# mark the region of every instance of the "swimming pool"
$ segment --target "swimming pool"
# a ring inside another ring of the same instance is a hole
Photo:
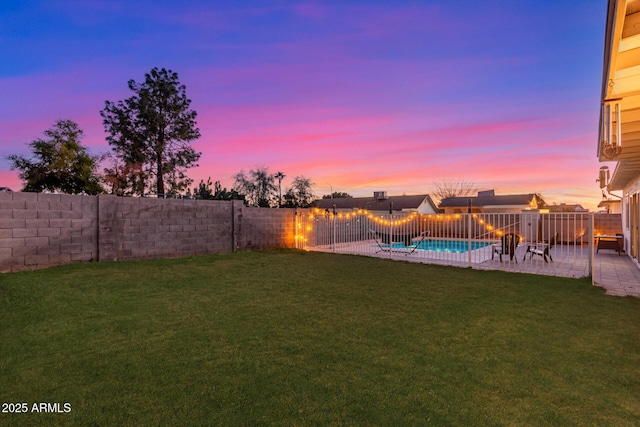
[[[427,250],[431,251],[453,253],[463,253],[468,251],[469,247],[469,242],[465,240],[442,240],[427,239],[417,242],[417,249]],[[471,250],[475,250],[489,245],[492,243],[471,241]]]
[[[468,251],[469,243],[467,240],[448,240],[424,239],[424,240],[412,242],[416,245],[415,249],[446,253],[464,253]],[[491,245],[489,242],[483,242],[471,241],[471,250],[479,249]],[[402,249],[410,250],[414,249],[414,246],[406,246],[404,243],[393,243],[391,250]],[[384,243],[380,245],[387,250],[390,246]]]

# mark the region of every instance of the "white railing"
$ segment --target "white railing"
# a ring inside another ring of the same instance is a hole
[[[309,211],[298,211],[296,218],[296,245],[301,249],[339,253],[365,255],[413,261],[470,267],[480,269],[498,269],[511,271],[572,277],[582,277],[591,275],[591,248],[589,236],[591,217],[589,213],[562,213],[554,214],[526,213],[510,214],[506,213],[446,214],[421,215],[414,212],[386,214],[357,210],[346,212],[336,212],[313,209]]]

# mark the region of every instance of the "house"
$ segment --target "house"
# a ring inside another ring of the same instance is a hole
[[[573,204],[561,203],[559,204],[555,204],[547,206],[549,213],[586,213],[590,211],[579,204]]]
[[[601,162],[616,162],[612,175],[607,179],[608,171],[606,167],[601,168],[600,185],[608,191],[622,191],[622,223],[625,251],[637,262],[640,258],[640,63],[640,0],[608,0],[606,19],[599,131],[597,154]]]
[[[433,214],[438,213],[437,207],[431,198],[428,194],[416,195],[390,196],[384,191],[377,191],[373,193],[373,197],[363,197],[322,199],[316,202],[316,208],[332,210],[335,206],[336,211],[340,211],[360,209],[365,209],[370,211],[391,212],[416,212],[422,214]]]
[[[503,195],[496,195],[494,190],[480,191],[477,196],[469,197],[451,197],[443,199],[438,207],[446,213],[465,213],[469,212],[476,213],[519,213],[524,210],[538,209],[544,203],[538,195],[533,193],[527,194]]]
[[[598,204],[598,208],[603,208],[605,213],[610,214],[622,214],[622,205],[621,200],[617,200],[605,199]]]

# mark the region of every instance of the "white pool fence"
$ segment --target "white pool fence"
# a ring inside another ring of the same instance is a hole
[[[298,211],[296,215],[296,248],[308,250],[381,257],[409,261],[469,267],[479,269],[492,269],[570,277],[583,277],[592,275],[593,245],[593,213],[512,213],[437,214],[423,215],[413,212],[385,214],[363,210],[338,212],[316,209]]]

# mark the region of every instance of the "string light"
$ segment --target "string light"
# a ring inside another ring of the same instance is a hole
[[[417,211],[412,211],[402,218],[394,219],[393,215],[388,219],[381,215],[375,215],[366,209],[359,208],[350,212],[339,212],[335,213],[327,210],[322,210],[318,208],[314,208],[308,216],[309,220],[318,220],[322,217],[328,219],[330,216],[337,219],[346,220],[356,219],[359,222],[361,218],[365,218],[377,225],[396,227],[405,225],[419,220],[425,227],[434,220],[440,222],[444,221],[448,222],[462,219],[462,214],[432,214],[420,215]],[[494,225],[481,218],[476,214],[472,214],[472,218],[489,232],[494,232],[496,236],[500,237],[504,235],[504,231],[496,229]],[[296,236],[296,240],[307,242],[306,237],[300,234]],[[307,225],[304,232],[309,233],[313,231],[312,225]],[[303,228],[303,224],[296,222],[296,229],[299,230]],[[346,225],[351,225],[347,222]]]

